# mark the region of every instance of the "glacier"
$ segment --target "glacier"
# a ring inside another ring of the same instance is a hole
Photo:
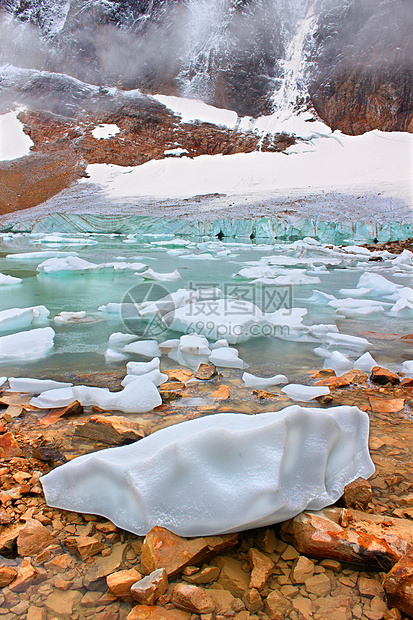
[[[356,407],[342,406],[326,409],[305,408],[295,405],[279,411],[255,415],[237,414],[217,414],[184,422],[162,429],[143,439],[127,446],[107,449],[78,457],[46,474],[40,480],[49,506],[67,510],[104,516],[121,528],[139,535],[144,535],[155,526],[162,526],[181,536],[203,536],[227,533],[273,524],[295,516],[305,509],[318,510],[338,500],[346,484],[359,477],[369,478],[375,470],[368,451],[369,420],[367,414]]]

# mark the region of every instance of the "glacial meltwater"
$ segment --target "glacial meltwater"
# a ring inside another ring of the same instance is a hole
[[[24,349],[20,358],[3,354],[0,375],[7,377],[33,377],[76,381],[76,376],[91,373],[125,372],[126,362],[148,360],[138,354],[121,352],[119,359],[106,355],[111,334],[119,332],[136,336],[130,340],[157,340],[159,344],[191,332],[206,336],[212,346],[217,339],[225,339],[235,348],[249,373],[270,376],[281,373],[292,383],[308,383],[308,372],[331,366],[339,373],[349,369],[367,350],[378,364],[396,371],[402,371],[402,362],[413,358],[407,342],[399,339],[410,331],[413,312],[411,282],[413,258],[408,250],[398,256],[385,251],[371,251],[359,246],[322,244],[311,238],[278,244],[245,239],[179,238],[169,235],[18,234],[3,233],[0,239],[0,274],[21,279],[21,283],[0,282],[0,338],[49,325],[55,332],[53,347],[34,361]],[[180,306],[175,301],[168,321],[161,319],[156,323],[131,320],[128,308],[134,308],[137,317],[141,304],[160,299],[182,288],[197,296],[201,290],[201,302],[189,307],[186,319],[175,320]],[[3,314],[6,310],[32,308],[43,305],[51,314],[15,328],[13,313]],[[252,309],[258,308],[268,320],[254,318],[254,328],[240,338],[238,334]],[[222,373],[240,379],[243,371],[223,362]],[[177,366],[177,362],[167,357],[168,349],[162,349],[161,369]],[[216,303],[220,300],[236,300],[234,305]],[[343,354],[350,362],[341,366]]]

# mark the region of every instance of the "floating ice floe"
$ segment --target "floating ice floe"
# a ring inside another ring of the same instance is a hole
[[[163,281],[177,281],[182,279],[182,278],[177,268],[174,272],[164,273],[159,273],[150,268],[138,274],[143,278],[148,280]]]
[[[336,309],[336,313],[347,318],[358,318],[369,317],[373,315],[381,314],[385,311],[384,307],[380,305],[376,306],[368,305],[363,306],[354,308],[346,306],[340,306]]]
[[[404,319],[408,319],[413,318],[413,303],[407,299],[399,299],[394,305],[389,312],[389,315]]]
[[[49,310],[44,306],[35,306],[37,307],[21,308],[16,308],[0,311],[0,332],[11,331],[17,331],[26,329],[32,327],[40,327],[48,324]]]
[[[237,368],[242,369],[248,366],[243,360],[239,358],[238,350],[232,347],[222,347],[213,350],[209,357],[209,361],[213,364],[218,367],[231,368]]]
[[[289,384],[280,390],[287,395],[290,399],[302,402],[307,402],[330,393],[330,389],[325,386],[306,386],[299,384]]]
[[[156,340],[137,340],[131,343],[124,346],[123,351],[128,354],[132,354],[150,358],[159,357],[161,353],[159,346]]]
[[[0,287],[7,286],[13,286],[18,285],[22,283],[22,279],[0,273]]]
[[[360,354],[368,349],[371,345],[366,339],[359,337],[345,334],[337,333],[328,333],[325,338],[325,342],[328,349],[341,349],[347,353]]]
[[[11,390],[15,392],[29,393],[34,395],[51,390],[66,388],[70,388],[74,384],[70,383],[60,382],[52,380],[44,380],[29,378],[21,378],[9,377],[8,381]]]
[[[357,298],[365,296],[369,294],[373,291],[373,288],[361,287],[359,288],[355,288],[351,289],[343,288],[339,290],[339,293],[347,297],[353,298]]]
[[[333,295],[325,293],[325,292],[317,290],[314,290],[312,296],[308,298],[307,302],[323,305],[328,305],[331,300],[335,300],[336,299]]]
[[[341,406],[325,410],[292,406],[279,411],[253,415],[227,413],[204,417],[170,426],[128,446],[112,448],[81,456],[53,470],[41,478],[47,504],[61,509],[104,516],[121,528],[144,537],[154,526],[162,526],[181,536],[207,536],[267,526],[293,517],[304,510],[318,510],[338,500],[347,484],[358,477],[369,478],[375,469],[368,452],[369,419],[367,414],[356,407]]]
[[[390,281],[380,274],[376,274],[367,272],[360,276],[358,283],[357,282],[356,288],[368,288],[372,289],[371,294],[376,296],[385,294],[383,295],[394,293],[400,286]]]
[[[245,387],[256,388],[269,387],[277,385],[288,382],[287,376],[280,374],[270,377],[258,377],[249,373],[244,372],[242,376],[242,380],[244,383]]]
[[[5,376],[1,377],[0,375],[0,387],[4,385],[6,383],[7,379],[7,377]]]
[[[129,358],[129,356],[120,352],[120,351],[111,348],[107,348],[104,354],[105,358],[105,359],[108,364],[121,362],[124,361]]]
[[[31,361],[40,359],[47,355],[54,346],[54,341],[55,331],[50,327],[44,327],[0,337],[0,359],[2,363],[16,361]]]
[[[56,250],[46,250],[42,251],[34,252],[19,253],[15,253],[6,255],[6,258],[9,260],[24,261],[30,260],[40,260],[44,261],[51,258],[57,258],[74,257],[78,256],[78,252],[68,252]]]
[[[99,265],[92,263],[77,256],[68,256],[63,258],[51,258],[46,260],[38,265],[37,269],[40,273],[49,274],[55,274],[75,272],[84,273],[96,269]]]
[[[354,362],[353,368],[368,373],[370,373],[373,367],[378,365],[377,363],[368,351],[361,356]]]
[[[196,334],[188,334],[181,336],[176,347],[171,347],[167,353],[169,358],[177,361],[180,365],[188,367],[195,371],[196,371],[201,363],[207,363],[211,352],[207,338]]]

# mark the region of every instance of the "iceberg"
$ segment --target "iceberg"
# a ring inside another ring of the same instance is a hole
[[[366,272],[360,276],[359,280],[355,288],[368,288],[372,289],[372,295],[379,296],[385,294],[391,294],[395,292],[401,286],[395,284],[379,274],[375,274]]]
[[[402,372],[404,373],[408,376],[413,376],[413,360],[407,360],[402,363]]]
[[[413,318],[413,302],[409,301],[410,300],[404,298],[400,298],[394,305],[389,312],[389,315],[404,319],[408,319]]]
[[[159,273],[150,268],[147,269],[147,270],[139,273],[139,275],[145,279],[149,280],[162,281],[177,281],[182,279],[181,275],[177,269],[172,272],[166,273]]]
[[[44,306],[35,306],[37,307],[21,308],[16,308],[0,311],[0,332],[11,331],[18,331],[33,327],[37,327],[48,324],[49,310]]]
[[[353,368],[368,373],[370,373],[373,367],[378,365],[377,363],[368,351],[361,356],[354,362]]]
[[[159,370],[160,366],[160,357],[156,357],[148,362],[128,362],[126,366],[127,374],[131,375],[140,376],[144,375],[154,370]]]
[[[58,388],[44,391],[38,396],[31,399],[30,405],[36,407],[46,409],[65,407],[71,404],[75,399],[72,387],[67,388]]]
[[[134,381],[144,378],[149,381],[150,381],[157,387],[169,380],[168,379],[168,375],[160,372],[159,369],[154,369],[142,375],[127,374],[124,378],[121,383],[122,386],[125,387]]]
[[[50,352],[54,345],[54,341],[55,331],[50,327],[45,327],[0,337],[0,357],[1,363],[20,361],[31,361],[43,358]]]
[[[48,506],[67,510],[104,516],[121,528],[144,537],[153,526],[162,526],[181,536],[208,536],[267,526],[293,517],[304,510],[318,510],[338,500],[347,484],[358,477],[369,478],[375,470],[368,451],[369,417],[356,407],[344,406],[322,409],[291,406],[280,411],[251,415],[227,413],[203,417],[164,428],[141,440],[127,446],[107,449],[78,457],[40,478]]]
[[[96,269],[98,265],[75,256],[68,256],[66,257],[60,257],[48,259],[38,265],[37,269],[40,273],[49,274],[71,273],[72,272],[84,273]]]
[[[7,377],[5,376],[1,377],[0,375],[0,387],[4,385],[6,383],[7,379]]]
[[[44,380],[29,378],[21,378],[9,377],[9,385],[11,390],[15,392],[29,393],[34,395],[51,390],[63,388],[70,388],[74,384],[70,383],[60,382],[52,380]]]
[[[306,386],[299,384],[289,384],[280,390],[287,395],[290,399],[302,402],[307,402],[314,399],[324,395],[328,395],[330,392],[330,388],[323,386]]]
[[[264,377],[258,377],[249,373],[244,372],[242,376],[242,380],[244,383],[245,387],[256,388],[269,387],[289,382],[286,376],[281,374],[266,378]]]

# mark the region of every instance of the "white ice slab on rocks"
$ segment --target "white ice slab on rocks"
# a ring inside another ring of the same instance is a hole
[[[122,349],[125,353],[137,355],[153,359],[153,358],[162,355],[158,344],[156,340],[138,340],[127,345]]]
[[[18,285],[22,283],[22,279],[0,273],[0,287],[7,286],[13,286]]]
[[[192,122],[198,120],[204,122],[227,127],[234,128],[238,118],[238,114],[234,111],[218,108],[207,104],[200,100],[179,97],[167,95],[154,95],[154,98],[180,116],[183,123]]]
[[[289,381],[285,375],[280,374],[270,377],[258,377],[249,373],[244,372],[242,376],[242,380],[244,383],[245,387],[255,388],[268,387],[274,386],[282,383],[286,383]]]
[[[402,363],[402,372],[409,376],[413,376],[413,360],[407,360]]]
[[[43,392],[38,396],[31,399],[30,405],[41,408],[48,409],[54,408],[65,407],[72,403],[75,399],[73,392],[73,390],[70,386],[69,388],[60,388],[48,390]]]
[[[155,272],[153,269],[150,268],[138,274],[145,279],[149,280],[162,281],[177,281],[182,279],[182,277],[177,269],[172,272],[167,273],[163,273]]]
[[[156,357],[148,362],[128,362],[126,366],[127,374],[138,376],[144,375],[154,370],[159,370],[160,366],[160,357]]]
[[[133,381],[120,392],[111,392],[104,388],[94,388],[86,386],[78,386],[73,388],[73,396],[85,406],[95,406],[112,411],[119,411],[125,413],[148,413],[161,404],[162,400],[154,383],[143,376]]]
[[[0,337],[0,359],[1,363],[16,361],[31,361],[40,359],[47,355],[53,347],[55,332],[51,327],[44,327]]]
[[[11,331],[17,331],[27,329],[31,327],[40,327],[48,324],[48,320],[49,310],[44,306],[34,306],[36,307],[22,308],[16,308],[0,311],[0,332]]]
[[[238,350],[232,347],[222,347],[213,350],[209,357],[209,361],[213,364],[218,367],[231,368],[237,368],[242,369],[248,366],[243,360],[239,358]]]
[[[321,396],[326,395],[330,393],[330,389],[325,386],[307,386],[299,384],[289,384],[280,390],[287,395],[290,399],[302,402],[307,402]]]
[[[29,378],[21,378],[9,377],[9,385],[11,390],[16,392],[29,393],[36,395],[46,391],[64,388],[70,388],[74,384],[70,383],[60,382],[52,380],[44,380]]]
[[[339,351],[332,351],[326,358],[324,362],[324,368],[334,369],[337,375],[345,374],[344,373],[353,368],[353,364],[349,358],[345,355]]]
[[[368,351],[361,356],[354,362],[353,368],[360,370],[367,373],[370,373],[373,367],[378,365],[377,363]]]
[[[7,377],[5,376],[1,377],[0,375],[0,387],[4,385],[6,383],[7,379]]]
[[[61,509],[104,516],[121,528],[142,536],[155,526],[162,526],[181,536],[203,536],[220,534],[265,526],[291,518],[304,510],[318,510],[336,501],[342,494],[345,485],[359,477],[367,478],[374,473],[374,466],[368,452],[369,419],[367,414],[354,407],[345,406],[320,409],[291,406],[280,411],[253,415],[227,413],[204,417],[170,426],[128,446],[108,449],[78,457],[52,471],[41,479],[47,505]]]

